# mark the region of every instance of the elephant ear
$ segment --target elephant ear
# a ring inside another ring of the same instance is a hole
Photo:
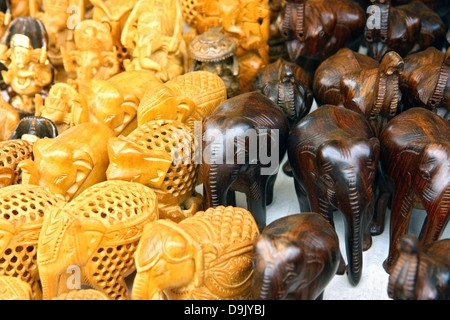
[[[76,236],[77,260],[81,265],[86,265],[91,257],[97,250],[106,231],[106,227],[99,221],[94,219],[86,219],[86,220],[79,221],[80,233]]]
[[[184,123],[188,118],[194,111],[196,108],[196,104],[191,98],[184,96],[181,97],[177,97],[176,100],[176,108],[177,120]]]

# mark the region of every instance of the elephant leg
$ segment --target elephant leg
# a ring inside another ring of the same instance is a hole
[[[388,205],[389,200],[391,197],[391,193],[381,188],[378,192],[376,200],[376,205],[374,215],[372,219],[370,229],[371,235],[376,236],[382,234],[384,231],[386,212]]]
[[[283,172],[288,176],[291,177],[293,177],[292,169],[289,161],[286,161],[282,167]]]
[[[392,201],[392,205],[390,223],[390,240],[388,258],[383,262],[383,267],[387,273],[390,273],[393,262],[397,259],[398,254],[397,249],[397,245],[400,239],[407,233],[411,214],[414,203],[413,191],[406,187],[399,185],[395,189]]]
[[[300,212],[310,212],[311,210],[310,202],[309,202],[307,193],[300,183],[294,178],[294,184],[295,190],[297,197],[298,203],[299,201]]]
[[[423,224],[419,237],[418,237],[422,245],[426,245],[432,242],[439,240],[443,231],[444,231],[448,223],[450,216],[448,212],[439,216],[439,210],[437,213],[433,212],[428,212],[427,210],[427,215]]]
[[[252,214],[257,224],[260,231],[262,231],[266,225],[266,193],[267,181],[269,176],[265,175],[261,175],[259,169],[255,169],[257,170],[253,170],[249,176],[241,177],[238,183],[246,181],[246,183],[240,184],[241,191],[245,192],[247,203],[247,208]]]
[[[277,178],[277,174],[276,174],[269,176],[269,177],[267,181],[266,192],[266,205],[270,205],[273,202],[274,190],[275,183]]]
[[[238,205],[237,204],[236,199],[236,193],[234,191],[230,190],[229,190],[227,194],[227,205],[234,206]]]

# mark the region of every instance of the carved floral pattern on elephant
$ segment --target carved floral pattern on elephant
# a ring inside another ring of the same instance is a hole
[[[73,200],[62,206],[51,211],[45,220],[39,238],[37,257],[44,299],[52,299],[70,289],[67,284],[68,278],[71,273],[67,273],[68,267],[79,266],[81,273],[81,284],[86,284],[102,292],[111,299],[128,299],[130,295],[124,279],[135,270],[134,254],[142,233],[145,224],[158,219],[157,199],[155,193],[149,188],[139,183],[123,181],[105,181],[94,185],[84,191]]]
[[[253,271],[252,264],[252,252],[255,239],[259,234],[257,225],[251,213],[243,208],[221,206],[197,212],[194,216],[185,219],[178,224],[170,220],[161,219],[147,224],[136,252],[136,262],[137,272],[133,286],[132,298],[138,300],[150,299],[195,300],[215,300],[219,299],[232,300],[246,300],[250,298]]]
[[[65,202],[62,197],[51,193],[46,189],[40,186],[28,185],[20,185],[18,184],[5,187],[0,189],[0,275],[5,275],[18,278],[25,282],[30,286],[31,292],[30,298],[36,300],[41,299],[42,295],[39,280],[37,257],[38,238],[45,218],[51,208]]]
[[[191,216],[201,208],[202,202],[202,195],[195,192],[199,170],[199,166],[195,159],[196,155],[196,145],[197,141],[194,137],[188,126],[178,121],[166,120],[154,120],[141,125],[126,137],[121,136],[110,139],[108,149],[110,163],[106,171],[107,180],[121,180],[141,183],[153,189],[157,196],[160,218],[167,218],[178,222],[187,217]]]

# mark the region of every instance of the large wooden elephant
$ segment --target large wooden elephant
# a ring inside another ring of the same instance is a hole
[[[280,25],[281,32],[286,41],[289,60],[296,63],[305,69],[312,76],[319,63],[335,53],[341,48],[347,47],[357,51],[361,43],[364,31],[365,15],[363,8],[356,1],[348,0],[288,0],[284,9],[283,19]]]
[[[391,210],[389,254],[384,263],[385,270],[389,273],[392,269],[392,264],[398,255],[398,243],[403,236],[407,234],[411,214],[414,207],[422,208],[426,211],[427,217],[419,236],[420,243],[424,245],[439,239],[449,220],[450,180],[450,123],[431,111],[417,106],[403,112],[390,121],[380,137],[381,148],[380,161],[383,169],[393,187]]]
[[[213,114],[205,119],[203,123],[203,140],[202,144],[203,156],[201,171],[203,182],[203,208],[215,207],[222,205],[235,205],[234,198],[234,191],[242,192],[246,195],[247,203],[247,208],[254,216],[261,230],[266,226],[266,204],[270,204],[273,199],[273,188],[278,171],[279,165],[286,152],[286,143],[289,131],[287,118],[283,111],[271,100],[260,92],[254,91],[239,95],[229,99],[220,105]]]
[[[318,213],[310,212],[299,213],[280,218],[270,223],[256,239],[253,251],[253,264],[254,270],[252,292],[253,299],[269,300],[274,299],[281,300],[288,299],[305,300],[322,299],[324,290],[337,272],[340,260],[339,239],[332,225]]]
[[[394,51],[403,57],[410,53],[426,49],[430,46],[434,46],[441,50],[445,42],[446,26],[438,14],[421,1],[411,1],[410,3],[397,6],[391,6],[391,0],[371,0],[371,7],[367,8],[369,13],[365,31],[364,45],[368,47],[368,55],[376,60],[380,61],[387,52]]]
[[[395,262],[393,266],[393,270],[389,276],[388,293],[389,297],[395,300],[444,300],[448,301],[450,298],[450,284],[449,280],[450,272],[450,239],[444,239],[432,242],[425,246],[421,246],[417,238],[413,235],[409,234],[402,238],[398,243],[399,257]]]
[[[129,275],[135,271],[135,262],[134,255],[145,225],[150,222],[158,219],[157,199],[155,194],[150,188],[138,183],[123,181],[105,181],[92,186],[84,191],[74,199],[61,206],[55,206],[53,210],[49,210],[48,217],[44,220],[38,242],[37,259],[44,300],[51,299],[72,289],[80,289],[82,285],[88,285],[95,289],[99,290],[111,299],[119,300],[128,299],[129,294],[125,279]]]
[[[310,211],[319,213],[323,216],[334,226],[333,213],[336,209],[341,211],[344,219],[346,232],[346,248],[348,267],[348,278],[351,284],[355,285],[359,283],[362,274],[363,258],[362,251],[371,248],[371,237],[369,228],[374,206],[374,186],[379,156],[380,144],[365,117],[361,114],[345,108],[329,105],[325,105],[312,112],[300,121],[291,131],[288,142],[288,157],[293,171],[294,183],[301,211],[306,212]],[[343,272],[343,259],[339,272]]]
[[[158,300],[162,299],[173,300],[246,300],[250,298],[253,272],[252,263],[252,252],[255,239],[259,234],[259,230],[251,213],[243,208],[228,206],[220,206],[216,208],[210,208],[184,220],[179,223],[165,219],[161,219],[147,223],[135,254],[137,271],[133,285],[132,300]]]

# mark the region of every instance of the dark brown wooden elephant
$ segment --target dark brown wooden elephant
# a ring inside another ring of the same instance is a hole
[[[369,227],[373,212],[374,200],[374,185],[377,169],[380,145],[364,115],[345,108],[331,105],[325,105],[312,112],[301,120],[297,124],[291,131],[288,141],[288,156],[294,176],[294,184],[300,207],[301,212],[318,212],[334,225],[333,212],[339,209],[343,214],[346,232],[346,248],[348,267],[348,278],[351,284],[356,285],[361,279],[363,259],[362,251],[371,248],[371,238]]]
[[[333,278],[339,266],[340,258],[339,239],[333,227],[320,214],[312,212],[289,215],[278,219],[269,224],[257,238],[253,250],[253,270],[254,268],[252,291],[253,299],[268,300],[305,300],[322,299],[325,288]]]
[[[389,277],[388,292],[389,297],[395,300],[450,300],[450,239],[444,239],[433,242],[425,246],[421,246],[417,238],[413,235],[409,234],[402,238],[398,245],[399,257],[394,264],[393,269]]]
[[[384,56],[380,63],[370,57],[346,48],[342,48],[336,53],[321,63],[314,74],[313,85],[313,92],[318,105],[329,104],[343,106],[354,111],[362,113],[369,121],[377,137],[387,122],[398,113],[398,104],[401,98],[401,93],[399,89],[399,77],[403,69],[404,64],[402,59],[396,52],[390,52]]]
[[[294,62],[303,67],[312,76],[319,63],[338,51],[341,47],[348,47],[356,51],[360,45],[364,33],[365,15],[363,8],[357,2],[350,0],[287,0],[283,15],[283,19],[280,25],[282,35],[286,40],[287,49],[290,61]]]
[[[244,192],[247,199],[247,208],[253,215],[261,231],[266,226],[266,205],[271,203],[273,199],[273,189],[280,163],[286,152],[286,143],[289,131],[287,118],[283,111],[271,100],[260,92],[254,91],[233,97],[224,102],[212,114],[203,120],[203,130],[201,175],[203,180],[203,208],[234,205],[234,191]]]
[[[449,220],[450,202],[450,123],[431,111],[424,108],[416,107],[403,112],[390,121],[382,133],[380,139],[381,147],[380,158],[381,166],[393,187],[390,224],[390,235],[389,254],[383,265],[388,274],[392,271],[392,264],[398,256],[398,244],[401,238],[407,234],[411,215],[413,207],[425,209],[427,216],[419,236],[420,244],[425,245],[439,239]]]
[[[447,49],[445,53],[433,46],[419,52],[408,55],[404,59],[405,66],[403,71],[400,76],[400,88],[402,92],[402,102],[404,110],[414,107],[423,107],[441,115],[448,120],[450,120],[450,83],[448,80],[450,77],[450,48]]]
[[[434,46],[441,50],[445,42],[445,36],[446,30],[444,22],[437,13],[421,1],[412,1],[406,4],[397,6],[391,5],[391,0],[371,0],[371,5],[367,9],[368,13],[363,44],[368,48],[368,55],[376,60],[380,61],[385,54],[390,51],[394,51],[404,58],[407,54],[423,50],[430,46]]]

